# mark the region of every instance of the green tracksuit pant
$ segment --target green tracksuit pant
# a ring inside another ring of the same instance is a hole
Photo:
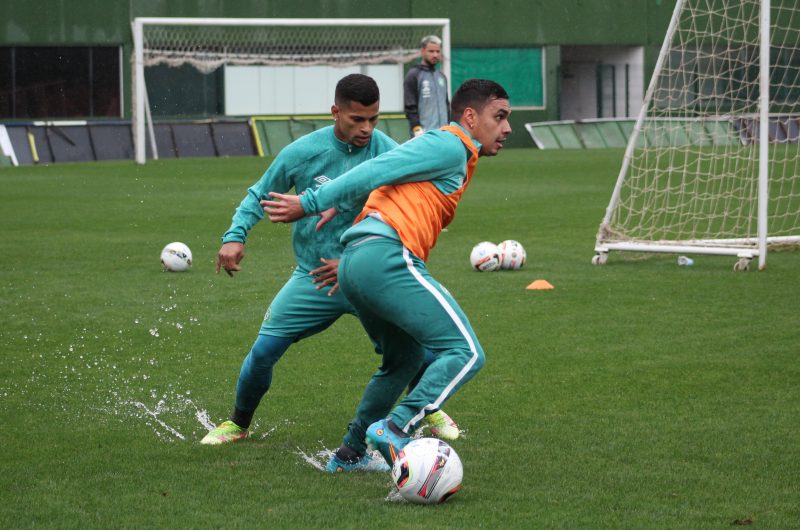
[[[371,423],[387,417],[406,432],[410,434],[427,413],[440,408],[447,399],[474,375],[484,365],[484,353],[466,316],[448,291],[429,274],[423,261],[411,253],[398,240],[377,236],[369,236],[348,244],[341,259],[338,276],[341,290],[356,309],[360,320],[382,358],[382,364],[367,385],[344,440],[345,444],[360,453],[365,451],[365,431]],[[425,348],[434,353],[436,359],[426,370],[416,387],[392,409],[403,392],[422,364]]]

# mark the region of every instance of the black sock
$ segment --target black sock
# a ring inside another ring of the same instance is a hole
[[[346,463],[354,463],[361,459],[364,456],[353,449],[343,444],[337,449],[336,454],[337,458]]]
[[[238,408],[234,407],[233,411],[229,419],[235,423],[235,424],[243,429],[248,429],[251,423],[254,411],[247,412],[239,410]]]
[[[389,428],[391,431],[399,436],[404,437],[409,437],[409,435],[404,432],[391,420],[387,420],[387,424]]]

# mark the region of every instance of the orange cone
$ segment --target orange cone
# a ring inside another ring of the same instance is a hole
[[[545,290],[554,289],[554,286],[545,280],[539,279],[533,282],[527,286],[526,290]]]

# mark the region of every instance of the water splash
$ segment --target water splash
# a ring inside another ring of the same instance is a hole
[[[208,412],[205,410],[200,410],[198,409],[195,414],[196,420],[205,428],[209,431],[215,428],[215,424],[211,421]]]
[[[321,449],[314,453],[307,453],[298,446],[296,453],[305,463],[320,471],[326,472],[326,466],[335,453],[335,450],[326,448],[320,440]],[[368,453],[371,458],[369,464],[359,472],[378,472],[383,473],[387,472],[384,460],[381,454],[377,451],[369,450]]]
[[[390,490],[387,495],[383,500],[387,502],[398,503],[407,503],[408,501],[404,498],[402,496],[396,486],[393,483]]]
[[[309,454],[305,452],[299,447],[297,449],[297,453],[303,461],[320,471],[325,472],[325,466],[335,452],[331,450],[323,448],[324,449],[313,454]]]
[[[162,427],[171,434],[181,440],[186,440],[185,436],[159,418],[164,402],[162,399],[156,406],[155,410],[150,410],[144,403],[135,401],[130,403],[131,405],[144,411],[148,415],[152,417],[156,423]]]

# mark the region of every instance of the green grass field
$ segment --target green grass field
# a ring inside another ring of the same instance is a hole
[[[263,223],[252,232],[243,271],[234,279],[214,274],[214,257],[234,209],[267,164],[263,159],[168,160],[138,167],[126,162],[0,169],[0,219],[2,223],[0,412],[3,422],[0,525],[5,528],[490,528],[606,528],[709,529],[751,520],[753,528],[800,528],[800,297],[800,252],[772,253],[767,272],[732,273],[733,258],[697,256],[693,267],[677,267],[674,255],[627,258],[612,253],[606,267],[591,266],[594,238],[619,168],[622,151],[509,151],[481,163],[456,219],[432,253],[429,268],[463,305],[487,353],[486,367],[445,406],[466,432],[454,445],[466,467],[462,490],[442,507],[420,507],[387,500],[391,485],[387,474],[324,475],[306,461],[338,446],[363,388],[379,362],[357,320],[347,316],[324,333],[296,344],[277,366],[273,386],[256,415],[252,438],[235,446],[212,448],[198,444],[208,425],[229,414],[240,363],[254,339],[269,301],[292,268],[288,226]],[[482,273],[471,272],[467,257],[475,242],[512,238],[524,243],[529,261],[521,272]],[[194,267],[186,274],[161,273],[158,257],[163,244],[183,240],[194,250]],[[555,285],[554,291],[526,291],[525,286],[540,277]]]

